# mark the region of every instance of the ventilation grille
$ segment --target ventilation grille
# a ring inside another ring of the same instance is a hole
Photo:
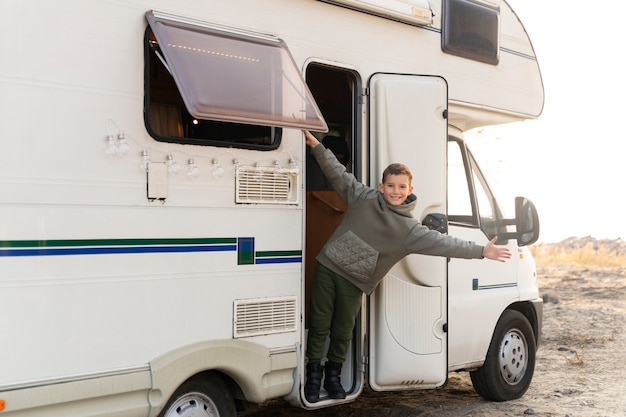
[[[296,170],[268,167],[259,167],[245,166],[237,168],[236,199],[236,203],[256,203],[279,204],[297,204],[298,200],[298,191],[297,182],[298,176]]]
[[[288,332],[297,330],[297,322],[296,297],[283,297],[281,298],[270,298],[247,300],[235,300],[234,307],[234,337],[236,338]]]

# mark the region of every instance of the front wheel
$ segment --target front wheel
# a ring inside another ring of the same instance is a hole
[[[533,330],[527,318],[520,312],[513,310],[506,310],[502,315],[496,326],[485,361],[482,367],[470,373],[473,385],[478,394],[487,400],[496,401],[506,401],[519,398],[525,393],[531,382],[534,372],[536,352],[536,344]]]
[[[234,401],[231,392],[223,381],[215,375],[208,375],[189,380],[182,384],[174,393],[158,417],[235,417],[237,413]]]

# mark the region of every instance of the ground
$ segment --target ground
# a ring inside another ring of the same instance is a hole
[[[468,373],[450,373],[448,385],[441,390],[427,391],[379,393],[367,389],[355,402],[316,411],[308,411],[291,406],[280,400],[270,401],[244,417],[421,417],[507,417],[531,415],[545,417],[626,417],[626,330],[626,267],[609,267],[582,265],[552,265],[538,267],[540,290],[545,302],[543,331],[532,384],[526,394],[520,399],[501,403],[489,402],[478,396],[473,389]]]

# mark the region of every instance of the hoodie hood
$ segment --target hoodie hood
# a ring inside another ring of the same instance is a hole
[[[394,206],[388,203],[384,198],[383,194],[379,192],[379,199],[382,205],[388,209],[404,217],[413,218],[413,212],[416,207],[417,202],[417,198],[415,194],[410,194],[407,198],[404,203],[398,206]]]

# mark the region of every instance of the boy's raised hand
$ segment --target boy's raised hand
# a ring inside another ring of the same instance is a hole
[[[511,258],[511,253],[507,247],[498,247],[494,245],[498,237],[495,237],[486,245],[483,251],[483,256],[488,259],[495,260],[501,262],[505,262],[506,260]]]
[[[320,144],[320,142],[307,130],[303,130],[303,132],[305,136],[306,144],[312,148],[313,148]]]

